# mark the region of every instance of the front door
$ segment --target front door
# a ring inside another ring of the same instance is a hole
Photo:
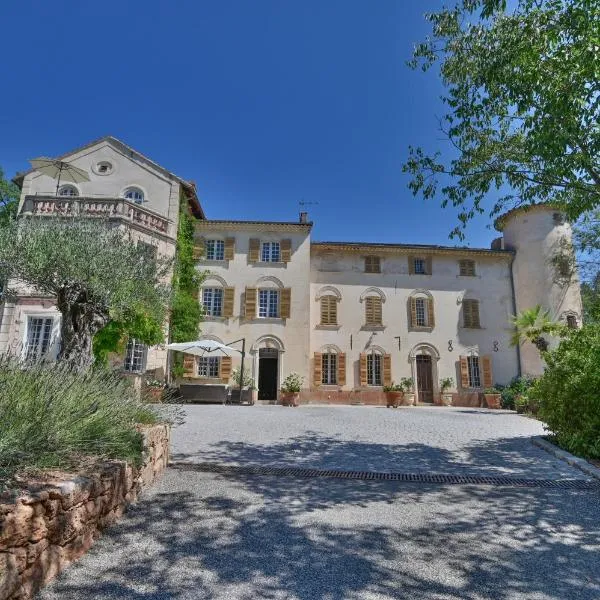
[[[278,363],[278,353],[277,349],[264,348],[259,350],[258,400],[277,400]]]
[[[418,355],[416,358],[417,386],[418,394],[418,401],[420,402],[433,403],[433,379],[432,358],[428,355]]]

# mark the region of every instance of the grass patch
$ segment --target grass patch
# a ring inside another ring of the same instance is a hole
[[[16,471],[55,468],[67,470],[75,468],[87,457],[116,458],[140,463],[143,444],[143,436],[136,428],[136,424],[153,424],[160,420],[154,409],[138,401],[130,384],[117,373],[100,370],[91,370],[86,373],[76,373],[58,364],[36,364],[24,369],[21,362],[4,356],[0,361],[0,477],[10,478]]]

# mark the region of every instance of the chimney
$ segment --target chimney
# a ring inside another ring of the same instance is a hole
[[[308,221],[308,213],[306,212],[300,212],[299,221],[302,224],[306,224]]]

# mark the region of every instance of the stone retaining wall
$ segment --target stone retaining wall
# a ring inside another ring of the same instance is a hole
[[[43,482],[31,482],[26,492],[13,499],[0,495],[0,600],[29,599],[46,583],[72,562],[82,556],[92,545],[103,529],[119,519],[128,504],[136,500],[143,488],[153,483],[166,467],[169,459],[170,428],[167,424],[141,428],[145,442],[142,467],[136,468],[123,461],[108,461],[100,469],[83,476],[59,478]]]

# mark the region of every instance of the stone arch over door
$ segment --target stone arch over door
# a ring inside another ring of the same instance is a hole
[[[440,359],[440,354],[436,347],[431,344],[423,342],[415,345],[409,353],[409,362],[411,366],[411,373],[414,384],[417,402],[434,402],[439,395],[439,380],[438,363]],[[429,387],[427,377],[431,377],[431,384]],[[429,398],[429,388],[431,386],[431,397]],[[427,371],[430,364],[430,375]]]
[[[283,356],[285,349],[283,342],[276,336],[268,334],[260,337],[252,344],[249,352],[252,357],[252,374],[255,384],[258,388],[258,400],[277,401],[279,397],[279,390],[282,381],[283,363]],[[276,360],[276,366],[272,365],[274,360]]]

